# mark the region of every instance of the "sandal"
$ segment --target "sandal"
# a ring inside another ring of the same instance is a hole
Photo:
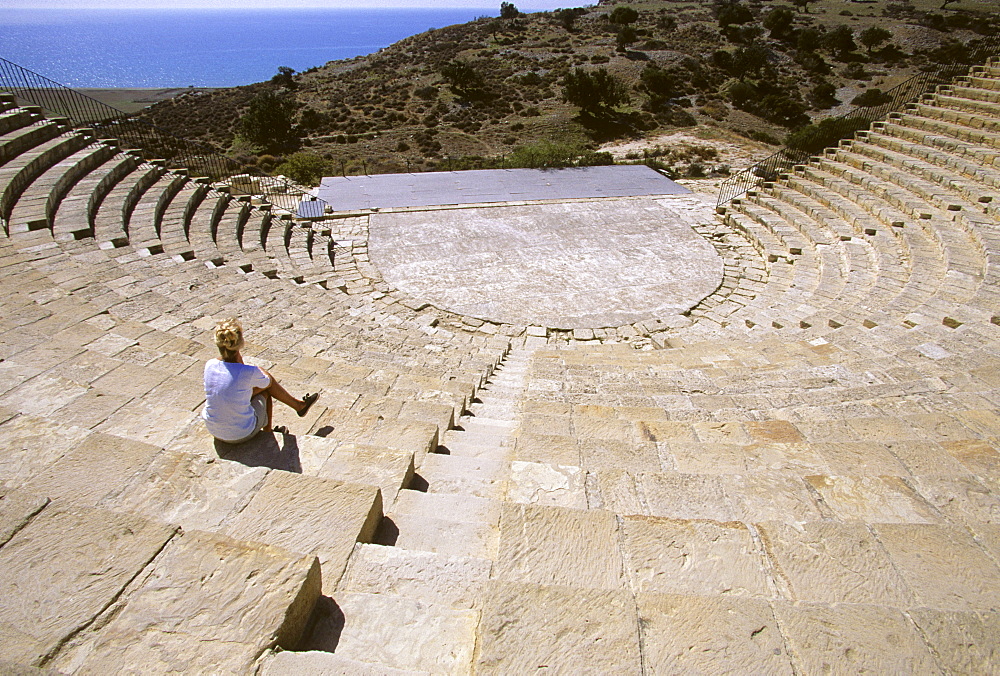
[[[272,432],[287,435],[289,432],[288,428],[284,425],[277,425],[273,427]]]
[[[304,407],[296,414],[300,417],[304,417],[308,412],[314,402],[318,399],[319,395],[318,393],[310,393],[312,394],[307,394],[303,397]]]

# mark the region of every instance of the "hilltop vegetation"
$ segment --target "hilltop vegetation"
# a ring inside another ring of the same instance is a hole
[[[969,59],[967,44],[997,30],[1000,22],[984,0],[891,0],[649,0],[602,2],[595,6],[523,15],[511,3],[503,2],[500,16],[416,34],[370,56],[331,62],[298,74],[284,67],[268,82],[177,98],[154,105],[143,114],[146,119],[183,136],[209,141],[247,164],[292,173],[299,166],[329,174],[542,163],[605,163],[610,157],[596,151],[607,140],[642,137],[700,125],[718,126],[758,141],[778,144],[790,130],[842,110],[852,101],[875,102],[886,88],[933,63],[960,63]]]

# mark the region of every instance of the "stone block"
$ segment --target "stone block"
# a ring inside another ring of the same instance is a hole
[[[124,489],[102,501],[102,507],[142,515],[148,518],[179,525],[188,530],[218,531],[249,501],[257,487],[263,482],[268,472],[267,468],[246,466],[241,463],[184,453],[165,451],[156,456],[148,468],[137,473]]]
[[[719,476],[668,472],[636,474],[636,481],[639,492],[644,496],[649,515],[668,517],[678,519],[706,519],[725,522],[738,520],[737,510],[724,490],[725,481]]]
[[[0,426],[0,445],[3,449],[0,459],[0,480],[10,486],[20,486],[55,461],[92,433],[82,428],[59,425],[43,418],[30,415],[20,415],[9,419]]]
[[[23,528],[51,501],[47,498],[16,490],[6,492],[0,490],[0,547],[10,540],[15,534]]]
[[[918,627],[946,673],[983,674],[1000,672],[1000,616],[995,612],[976,613],[972,612],[941,611],[921,608],[909,610],[909,615]]]
[[[351,592],[404,596],[455,608],[475,609],[481,606],[492,563],[486,559],[446,555],[379,545],[358,543],[350,559],[348,567],[338,587],[338,593]]]
[[[709,596],[718,595],[767,598],[771,596],[762,553],[758,550],[746,525],[736,522],[723,523],[711,521],[680,520],[651,517],[628,516],[622,519],[622,544],[625,566],[630,578],[632,589],[637,593],[653,592]]]
[[[959,527],[904,524],[880,524],[875,526],[876,535],[888,552],[893,564],[915,594],[920,605],[941,610],[974,611],[994,611],[1000,607],[1000,568],[975,541],[966,529]]]
[[[974,477],[966,475],[958,476],[916,476],[911,480],[919,495],[955,525],[981,523],[996,524],[1000,523],[1000,497],[985,484]]]
[[[95,506],[107,497],[118,493],[131,483],[135,475],[146,470],[159,452],[158,448],[148,444],[99,433],[95,433],[88,436],[71,450],[37,474],[25,484],[25,489],[35,494]]]
[[[808,476],[804,479],[820,494],[824,503],[840,521],[862,521],[870,523],[938,523],[941,519],[928,504],[899,477],[859,477],[829,476]]]
[[[93,627],[79,636],[55,664],[61,667],[79,667],[79,673],[109,673],[125,665],[139,673],[163,673],[169,671],[239,674],[251,671],[255,660],[264,650],[278,646],[291,647],[299,640],[320,593],[320,571],[316,557],[296,555],[269,545],[236,541],[224,536],[190,530],[172,540]]]
[[[790,600],[833,603],[861,603],[902,607],[909,607],[916,600],[908,586],[893,566],[886,551],[863,524],[824,522],[790,524],[777,521],[758,524],[759,533],[775,572],[775,578],[784,595]]]
[[[426,672],[390,668],[384,665],[350,659],[325,651],[314,650],[302,652],[282,651],[267,655],[261,663],[260,676],[286,676],[293,674],[300,676],[425,676]]]
[[[601,589],[620,589],[625,582],[620,554],[618,526],[613,513],[600,510],[585,511],[555,507],[545,507],[504,503],[500,523],[500,544],[493,574],[494,579],[538,584],[559,585]]]
[[[518,434],[515,443],[514,458],[520,461],[545,463],[562,465],[577,466],[581,464],[580,454],[573,436],[567,435],[546,434],[541,432],[524,431]]]
[[[899,610],[880,606],[864,605],[839,605],[835,606],[776,603],[773,608],[799,673],[938,673],[937,665],[918,633]]]
[[[639,629],[633,596],[622,590],[600,590],[494,581],[487,589],[477,636],[478,650],[475,672],[481,674],[517,674],[551,670],[557,673],[636,674],[642,671],[639,642]]]
[[[33,519],[0,549],[0,659],[37,666],[68,639],[88,625],[119,596],[130,582],[174,535],[176,528],[134,516],[55,502]]]
[[[336,587],[356,542],[371,542],[382,513],[381,494],[377,488],[297,475],[273,470],[244,509],[229,521],[224,533],[234,538],[265,543],[305,555],[317,555],[322,567],[324,593],[328,594]]]
[[[492,559],[497,554],[498,534],[495,524],[453,519],[450,513],[442,513],[439,518],[411,512],[394,512],[387,515],[380,526],[375,541],[380,544],[395,546],[404,549],[418,550],[453,556]]]
[[[476,627],[480,617],[478,611],[457,609],[402,596],[343,592],[335,594],[334,600],[344,619],[336,649],[337,654],[343,657],[360,661],[375,662],[391,669],[400,669],[439,674],[465,674],[470,672],[476,641]]]
[[[585,474],[580,467],[515,461],[511,465],[511,472],[508,481],[506,500],[510,502],[547,506],[554,506],[578,509],[587,509],[585,489]]]
[[[641,622],[644,665],[651,673],[699,673],[703,674],[746,673],[791,674],[795,673],[785,648],[782,636],[770,607],[765,600],[721,597],[706,597],[642,593],[636,597]]]
[[[991,442],[984,440],[964,440],[941,443],[945,450],[971,472],[979,476],[995,479],[1000,478],[1000,450]]]
[[[764,421],[747,421],[742,424],[753,441],[773,443],[799,443],[805,440],[803,436],[792,423],[782,420],[768,420]]]
[[[818,443],[812,445],[813,449],[820,454],[834,475],[857,476],[909,476],[909,471],[883,445],[869,441],[864,442]]]
[[[413,455],[409,453],[360,444],[346,443],[339,445],[336,449],[315,473],[316,476],[334,479],[348,483],[376,486],[381,490],[385,504],[391,504],[395,501],[397,493],[410,483],[414,472]]]
[[[769,520],[780,520],[804,522],[822,519],[823,515],[807,488],[805,481],[799,477],[767,472],[756,472],[740,475],[726,475],[720,476],[724,491],[731,504],[738,520],[749,522]]]

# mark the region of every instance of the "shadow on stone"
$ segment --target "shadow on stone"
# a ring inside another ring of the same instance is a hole
[[[313,433],[315,436],[322,437],[327,437],[335,429],[331,426],[325,425]]]
[[[317,651],[334,652],[338,646],[345,623],[345,618],[343,612],[332,598],[322,595],[317,601],[310,619],[309,624],[298,647],[299,651]]]
[[[419,474],[414,473],[410,481],[406,487],[409,490],[423,492],[427,492],[429,488],[429,484],[427,480]]]
[[[281,435],[283,443],[279,446],[278,440],[272,432],[262,432],[251,440],[238,444],[231,444],[215,439],[215,450],[220,458],[234,461],[249,466],[258,466],[298,473],[302,472],[299,449],[296,437],[292,435]]]
[[[374,543],[386,546],[394,546],[399,536],[399,527],[394,523],[390,517],[383,517],[380,523],[373,539]]]

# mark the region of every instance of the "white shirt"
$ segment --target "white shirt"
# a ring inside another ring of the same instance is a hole
[[[270,379],[260,368],[255,366],[212,359],[206,363],[204,373],[204,383],[206,395],[206,402],[202,415],[209,432],[218,439],[233,441],[245,438],[254,432],[256,417],[250,403],[254,388],[267,388],[270,384]]]

